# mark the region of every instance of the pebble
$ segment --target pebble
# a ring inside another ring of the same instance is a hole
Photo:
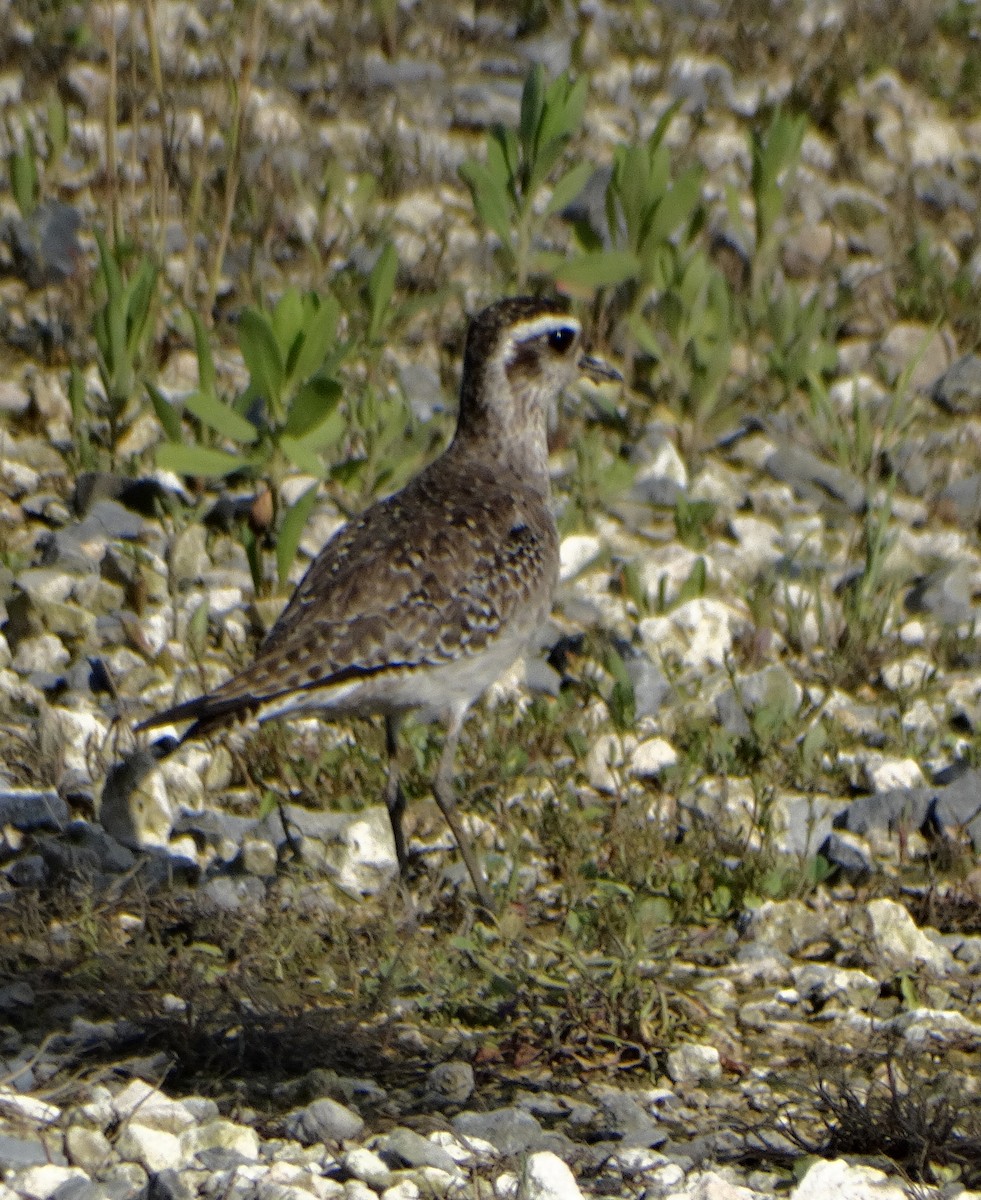
[[[299,1141],[305,1146],[318,1142],[340,1142],[356,1138],[364,1127],[364,1122],[360,1115],[329,1097],[323,1097],[302,1108],[294,1110],[284,1118],[284,1128],[286,1135]]]

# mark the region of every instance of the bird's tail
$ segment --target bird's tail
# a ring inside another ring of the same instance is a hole
[[[140,722],[134,728],[134,733],[170,724],[176,725],[188,720],[194,721],[181,737],[180,742],[200,737],[221,726],[235,723],[252,715],[258,706],[257,699],[253,695],[223,694],[222,689],[218,690],[175,705]]]

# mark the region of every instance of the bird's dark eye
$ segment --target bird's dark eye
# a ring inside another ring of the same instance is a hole
[[[563,327],[554,331],[548,335],[548,341],[552,350],[560,354],[565,354],[571,347],[575,340],[576,335],[574,329],[567,327]]]

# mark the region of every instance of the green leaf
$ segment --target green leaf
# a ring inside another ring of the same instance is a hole
[[[184,405],[185,410],[196,417],[206,425],[220,434],[234,441],[250,444],[256,441],[258,433],[255,425],[228,405],[223,403],[212,394],[199,391],[193,393],[186,398]]]
[[[319,477],[325,475],[325,466],[318,453],[317,438],[312,434],[302,439],[283,434],[279,440],[279,448],[292,465],[309,474]],[[326,422],[325,443],[333,435],[334,430],[331,422]]]
[[[310,379],[323,365],[328,353],[335,345],[337,325],[340,317],[340,304],[331,294],[319,296],[312,292],[309,298],[310,307],[304,319],[303,330],[304,336],[302,345],[294,366],[291,378],[301,383]]]
[[[239,327],[239,345],[251,377],[251,383],[273,410],[278,409],[284,373],[283,360],[272,327],[264,314],[255,308],[246,308],[241,315]]]
[[[474,160],[469,160],[459,167],[459,174],[470,189],[475,209],[482,223],[499,237],[502,243],[506,245],[510,242],[511,209],[508,200],[507,191],[499,187],[496,177],[489,167]]]
[[[618,284],[635,276],[639,270],[636,256],[628,251],[604,250],[585,254],[564,261],[555,269],[555,279],[557,283],[573,287],[578,286],[594,288]]]
[[[168,442],[158,446],[156,457],[158,465],[181,475],[211,477],[221,477],[237,471],[249,469],[252,464],[248,458],[201,446],[179,444]]]
[[[291,403],[289,412],[283,431],[291,437],[302,438],[318,427],[337,410],[337,406],[343,392],[341,385],[335,380],[319,375],[309,380],[298,390]]]
[[[9,155],[8,160],[11,188],[16,204],[22,216],[27,217],[32,213],[36,205],[38,192],[38,180],[33,141],[25,128],[23,145],[14,149]]]
[[[158,388],[148,381],[146,385],[156,415],[168,440],[175,443],[181,442],[183,437],[183,430],[179,413],[176,408],[162,393]]]
[[[285,515],[277,538],[276,547],[277,569],[280,587],[286,583],[290,569],[295,558],[301,536],[317,496],[318,484],[313,484],[290,506]]]
[[[657,208],[648,237],[657,241],[666,241],[687,220],[691,217],[700,198],[702,171],[697,164],[684,171],[667,191]]]
[[[191,310],[190,315],[194,331],[195,349],[197,360],[198,370],[199,390],[206,393],[216,394],[216,373],[208,335],[203,321],[197,311]]]
[[[205,649],[210,612],[209,599],[205,597],[197,606],[188,621],[185,638],[187,644],[195,658],[200,658]]]
[[[579,196],[594,171],[593,164],[586,162],[582,162],[574,166],[560,178],[553,189],[552,194],[545,209],[545,215],[551,215],[564,209]]]
[[[370,308],[368,335],[370,341],[376,341],[381,331],[385,316],[392,298],[398,266],[398,257],[393,242],[387,241],[369,276],[368,285],[368,293]]]
[[[304,304],[299,290],[294,286],[289,286],[283,293],[273,308],[270,319],[270,324],[284,363],[302,331],[304,322]]]
[[[544,69],[540,63],[535,63],[527,75],[522,91],[518,131],[519,137],[526,154],[529,158],[533,157],[536,147],[536,140],[542,118],[545,99]]]

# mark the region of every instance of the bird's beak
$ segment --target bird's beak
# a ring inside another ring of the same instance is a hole
[[[623,376],[619,371],[601,359],[588,355],[582,355],[578,363],[579,369],[592,380],[597,383],[612,381],[623,382]]]

